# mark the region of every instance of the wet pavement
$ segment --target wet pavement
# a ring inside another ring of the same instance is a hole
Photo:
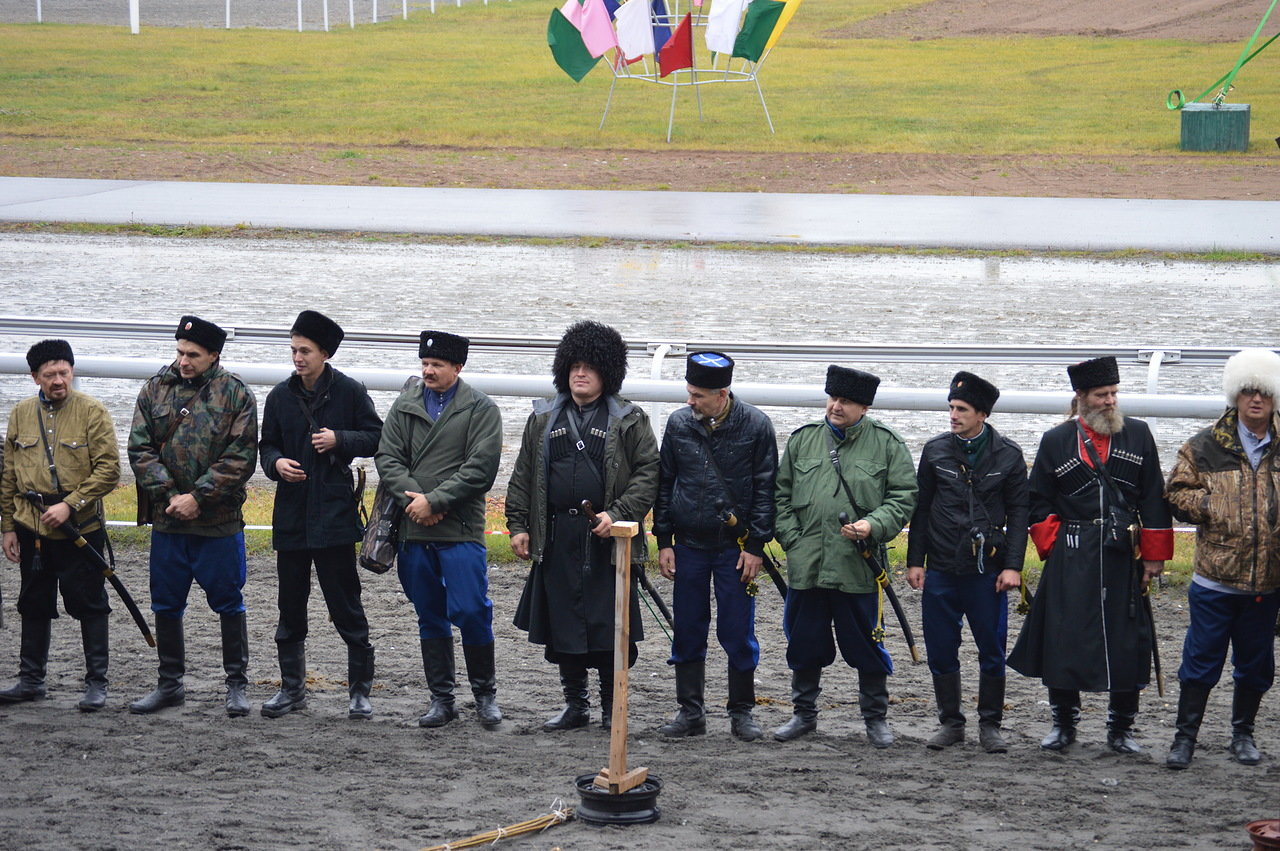
[[[248,27],[292,29],[297,27],[299,4],[302,12],[303,29],[318,30],[324,21],[324,0],[250,0],[230,0],[231,27]],[[147,27],[221,28],[226,25],[228,3],[224,0],[139,0],[140,26]],[[129,6],[127,0],[43,0],[41,7],[43,22],[47,24],[80,24],[129,27]],[[329,27],[348,27],[353,15],[357,26],[402,17],[403,0],[328,0]],[[35,0],[0,0],[0,24],[37,22]],[[410,13],[429,6],[429,0],[412,0],[408,4]],[[437,7],[453,6],[455,0],[439,1]]]

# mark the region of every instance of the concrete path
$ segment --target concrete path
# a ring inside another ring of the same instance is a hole
[[[0,177],[0,221],[36,221],[273,227],[299,229],[557,238],[591,236],[635,240],[864,245],[967,249],[1217,251],[1280,253],[1280,201],[1204,201],[927,196],[462,189],[92,180]]]

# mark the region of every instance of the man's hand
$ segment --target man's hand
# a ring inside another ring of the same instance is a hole
[[[405,513],[411,520],[425,526],[432,526],[439,522],[444,513],[435,514],[426,496],[421,493],[406,490],[404,494],[412,500],[405,509]]]
[[[519,559],[526,560],[530,558],[530,536],[526,533],[515,533],[510,536],[510,544],[513,552]]]
[[[180,520],[187,521],[196,519],[200,513],[200,506],[192,494],[180,494],[171,498],[165,510],[165,514]]]
[[[61,501],[51,506],[49,506],[40,518],[40,522],[47,527],[54,528],[58,528],[70,518],[72,513],[71,508],[67,503]]]
[[[17,536],[15,532],[5,532],[3,535],[3,551],[6,558],[10,561],[16,563],[20,561],[20,550]]]
[[[746,584],[755,580],[763,566],[763,561],[762,557],[743,551],[740,555],[738,562],[737,567],[741,574],[740,582]]]
[[[860,519],[854,523],[846,524],[841,527],[841,535],[851,540],[860,540],[869,538],[871,531],[871,524],[865,519]]]
[[[1007,569],[1002,571],[997,577],[995,588],[996,592],[999,593],[1021,587],[1021,573],[1015,570]]]
[[[912,589],[919,590],[923,590],[926,580],[926,574],[923,566],[908,566],[906,573],[906,579],[908,584]]]
[[[324,428],[312,433],[311,438],[311,442],[314,450],[318,453],[322,454],[333,450],[336,446],[337,442],[336,435],[332,429]]]
[[[1160,561],[1142,560],[1144,570],[1142,582],[1142,587],[1145,592],[1151,579],[1162,574],[1164,569],[1165,561]]]
[[[658,554],[659,567],[661,575],[668,580],[673,580],[676,572],[676,562],[673,548],[668,547],[659,549]]]
[[[614,522],[608,512],[603,511],[596,514],[597,522],[591,531],[597,536],[604,538],[610,537],[610,530]]]
[[[304,469],[295,460],[281,457],[275,464],[275,470],[282,480],[293,483],[305,481],[307,477]]]

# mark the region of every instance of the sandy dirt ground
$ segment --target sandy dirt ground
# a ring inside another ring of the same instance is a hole
[[[460,689],[460,719],[434,732],[415,726],[427,700],[412,610],[392,575],[366,575],[365,598],[378,655],[373,721],[346,719],[345,649],[326,621],[318,589],[311,600],[310,707],[281,719],[224,716],[216,621],[197,590],[188,613],[187,704],[149,717],[130,715],[124,706],[153,687],[156,661],[120,605],[112,616],[113,646],[109,708],[92,715],[76,711],[82,668],[76,624],[66,616],[55,622],[47,700],[0,709],[3,846],[13,848],[419,848],[540,816],[557,800],[577,804],[573,778],[607,764],[608,736],[597,726],[561,734],[541,733],[539,725],[561,705],[556,672],[510,623],[526,568],[495,564],[491,570],[504,724],[492,732],[479,727],[467,688]],[[1258,768],[1239,767],[1228,756],[1230,688],[1215,689],[1193,769],[1178,774],[1163,767],[1176,708],[1176,680],[1164,699],[1148,694],[1138,724],[1143,753],[1125,758],[1104,746],[1105,698],[1085,696],[1080,743],[1061,756],[1037,748],[1049,720],[1044,691],[1037,682],[1011,676],[1006,713],[1010,753],[987,756],[973,741],[938,754],[922,745],[935,726],[928,668],[911,665],[896,627],[886,639],[899,668],[890,681],[897,745],[882,752],[868,746],[856,708],[856,676],[841,664],[826,670],[818,732],[793,743],[738,743],[727,732],[723,652],[710,652],[707,698],[712,710],[706,737],[666,742],[654,731],[674,711],[674,685],[662,633],[646,612],[648,635],[632,677],[630,764],[647,766],[664,781],[659,822],[649,826],[596,828],[576,821],[510,845],[538,849],[907,847],[937,849],[1132,847],[1245,848],[1245,823],[1280,814],[1280,704],[1268,697],[1259,719],[1259,745],[1269,753]],[[272,557],[252,558],[247,589],[251,644],[250,695],[255,707],[273,694],[278,682],[273,646],[275,578]],[[779,597],[765,584],[759,599],[758,719],[771,730],[790,714]],[[1185,618],[1183,592],[1170,589],[1157,598],[1162,657],[1175,669]],[[9,683],[17,659],[16,569],[0,570],[7,627],[0,632],[0,667]],[[145,608],[148,602],[144,550],[122,553],[121,575]],[[972,737],[976,657],[968,647],[963,652]],[[898,586],[918,635],[920,598],[899,580]]]

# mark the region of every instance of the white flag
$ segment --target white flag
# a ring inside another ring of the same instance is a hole
[[[707,48],[714,53],[721,53],[732,56],[735,42],[740,29],[742,14],[748,0],[713,0],[706,26],[705,39]]]
[[[655,53],[655,45],[650,13],[649,0],[628,0],[614,12],[618,45],[626,59],[636,59],[643,55]]]

